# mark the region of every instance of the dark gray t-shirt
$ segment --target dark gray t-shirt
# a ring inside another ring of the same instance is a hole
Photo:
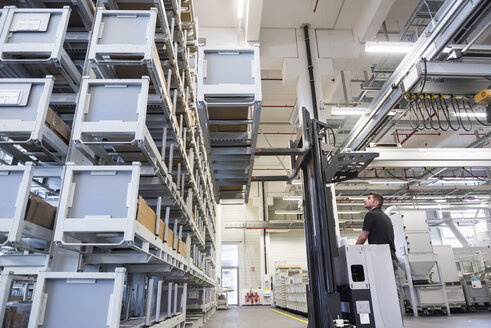
[[[363,226],[363,230],[369,232],[368,239],[368,244],[388,244],[391,251],[391,255],[393,260],[397,260],[397,257],[395,253],[394,236],[394,232],[392,223],[389,217],[384,213],[380,207],[376,207],[365,215],[364,220]]]

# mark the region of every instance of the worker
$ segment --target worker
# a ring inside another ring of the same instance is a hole
[[[370,192],[364,202],[364,206],[369,212],[364,216],[363,228],[355,244],[364,244],[367,239],[369,244],[388,244],[390,248],[394,268],[397,268],[399,264],[395,251],[394,238],[394,232],[392,223],[389,217],[382,211],[383,201],[383,197],[380,193],[374,192]]]
[[[358,237],[356,244],[364,244],[367,239],[369,244],[388,244],[390,249],[396,284],[401,310],[401,315],[403,313],[399,288],[399,276],[398,272],[399,262],[396,255],[394,240],[394,231],[392,223],[388,215],[383,212],[382,208],[384,200],[382,194],[375,192],[370,192],[364,202],[364,206],[369,212],[365,215],[363,225],[362,231]]]

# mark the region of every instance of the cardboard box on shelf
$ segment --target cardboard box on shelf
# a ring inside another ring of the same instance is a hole
[[[27,328],[28,326],[29,317],[32,304],[33,303],[29,302],[9,301],[5,307],[4,318],[2,327],[9,328]]]
[[[164,233],[166,226],[165,228],[165,223],[161,220],[160,219],[159,229],[158,238],[163,241],[164,237]]]
[[[150,232],[155,233],[156,221],[157,218],[155,213],[153,210],[140,195],[138,199],[137,210],[137,221],[141,223],[144,227],[148,229]]]
[[[50,108],[48,108],[45,121],[47,126],[61,138],[64,142],[68,144],[70,140],[71,131],[69,126]]]
[[[52,230],[54,226],[54,224],[56,213],[56,207],[52,206],[41,198],[31,193],[29,196],[25,217],[25,221],[27,221],[45,228]]]
[[[180,244],[179,248],[179,252],[185,259],[187,255],[187,248],[186,243],[185,243],[181,241]]]
[[[174,249],[173,245],[174,239],[174,234],[172,230],[168,229],[167,241],[166,242],[168,246]]]

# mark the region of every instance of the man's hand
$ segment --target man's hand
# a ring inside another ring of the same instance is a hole
[[[368,237],[369,233],[368,231],[362,230],[362,231],[359,236],[356,242],[356,244],[364,244]]]

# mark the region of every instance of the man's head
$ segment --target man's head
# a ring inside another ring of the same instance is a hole
[[[375,208],[380,207],[383,205],[383,197],[380,193],[374,192],[370,192],[367,197],[364,201],[364,207],[368,210],[370,211]]]

